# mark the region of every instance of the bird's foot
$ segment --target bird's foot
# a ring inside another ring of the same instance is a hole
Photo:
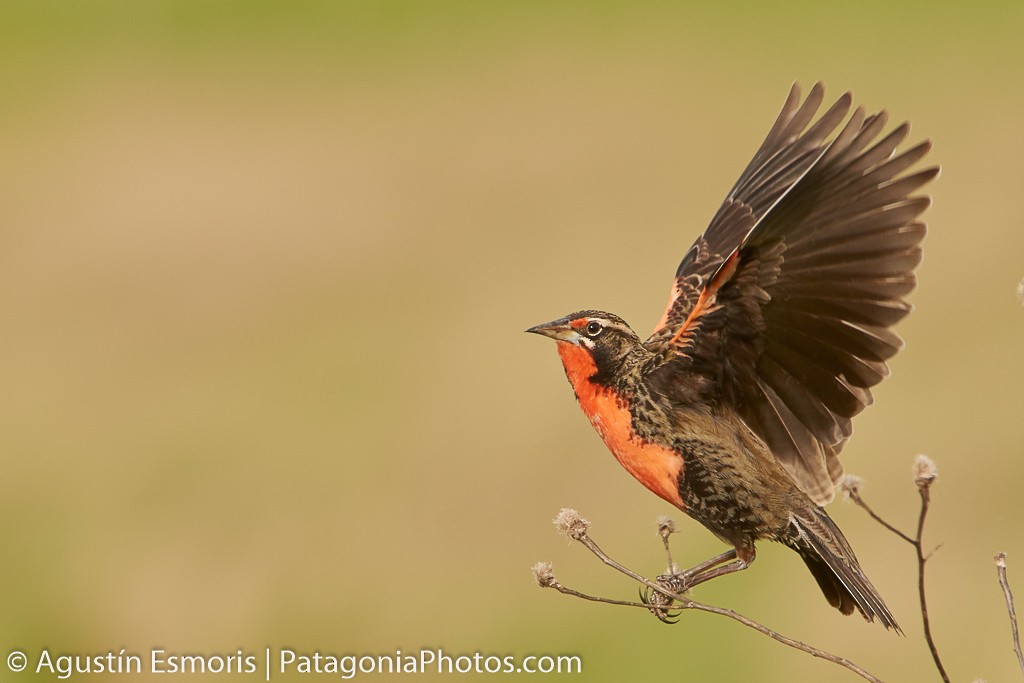
[[[647,585],[640,592],[641,601],[650,606],[650,611],[663,623],[672,624],[676,623],[681,612],[677,610],[671,610],[672,606],[676,603],[675,599]],[[688,589],[685,582],[685,573],[670,573],[659,575],[653,582],[667,591],[681,596]]]
[[[692,586],[693,573],[688,570],[686,571],[675,569],[674,570],[658,576],[655,581],[659,585],[677,594],[682,594],[688,591]]]

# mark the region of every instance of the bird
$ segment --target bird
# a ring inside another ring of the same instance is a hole
[[[802,99],[800,84],[794,83],[772,128],[704,231],[686,252],[674,276],[667,306],[652,333],[645,341],[619,316],[599,310],[581,310],[525,331],[554,339],[566,376],[585,415],[623,468],[648,489],[701,524],[732,548],[685,573],[687,587],[748,568],[756,557],[755,542],[776,541],[798,552],[830,605],[847,616],[857,610],[868,621],[902,633],[896,619],[865,574],[847,539],[825,511],[845,473],[838,456],[852,435],[852,419],[872,402],[871,390],[889,374],[888,362],[904,344],[891,328],[912,310],[906,296],[914,289],[927,225],[920,219],[932,198],[917,191],[939,174],[939,166],[913,170],[932,148],[930,139],[906,147],[909,122],[887,131],[887,111],[868,114],[846,92],[819,116],[825,87],[818,81]]]

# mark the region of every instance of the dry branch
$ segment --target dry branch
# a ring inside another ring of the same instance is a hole
[[[552,588],[563,594],[595,602],[646,609],[663,621],[668,621],[672,611],[694,610],[706,612],[730,618],[778,642],[848,669],[869,682],[882,683],[879,679],[849,660],[783,635],[735,611],[695,601],[685,595],[687,572],[675,572],[669,554],[669,573],[651,580],[626,567],[606,554],[588,534],[589,522],[581,517],[575,510],[563,509],[555,519],[557,528],[572,540],[580,542],[603,563],[637,582],[643,587],[642,602],[626,601],[589,595],[563,585],[554,577],[551,565],[547,563],[538,563],[533,569],[536,580],[541,587]],[[674,529],[670,522],[659,520],[659,534],[664,541],[668,553],[668,536]]]
[[[1008,581],[1007,576],[1006,553],[1002,551],[995,556],[995,560],[999,582],[1004,594],[1010,619],[1012,638],[1015,652],[1022,672],[1024,672],[1024,654],[1022,651],[1020,638],[1012,593]]]
[[[918,594],[925,638],[935,665],[944,683],[951,683],[949,678],[941,661],[936,643],[932,634],[927,605],[925,582],[925,566],[932,553],[924,554],[922,541],[925,522],[930,502],[930,488],[938,476],[936,464],[925,455],[918,455],[913,466],[914,480],[920,496],[921,504],[915,537],[911,537],[886,521],[871,509],[861,496],[861,481],[857,478],[849,478],[850,483],[844,482],[843,487],[844,495],[868,513],[869,516],[895,535],[913,546],[916,552],[918,567]]]

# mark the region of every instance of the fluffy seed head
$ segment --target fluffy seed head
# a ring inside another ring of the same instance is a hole
[[[563,508],[553,521],[559,532],[566,535],[572,540],[579,540],[585,535],[590,523],[589,521],[581,517],[576,510],[568,508]]]
[[[550,587],[555,581],[553,574],[553,568],[551,562],[537,562],[532,568],[532,572],[535,580],[538,586],[544,588]]]
[[[920,453],[916,458],[913,466],[914,480],[919,489],[924,489],[929,487],[934,482],[938,475],[937,471],[937,467],[934,461],[926,455]]]
[[[858,476],[850,474],[845,474],[839,485],[840,490],[844,501],[848,501],[851,497],[854,498],[858,497],[864,484],[864,480]]]

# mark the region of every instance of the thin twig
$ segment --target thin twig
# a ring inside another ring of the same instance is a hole
[[[916,544],[915,540],[889,523],[872,510],[860,496],[859,492],[851,492],[849,496],[852,501],[870,515],[869,516],[888,530],[912,545]]]
[[[832,654],[783,635],[739,613],[727,608],[722,608],[687,599],[680,595],[672,594],[673,598],[680,602],[677,609],[692,609],[716,614],[730,618],[792,648],[798,649],[811,655],[834,663],[849,669],[863,678],[874,683],[884,683],[849,660]],[[567,587],[556,580],[553,580],[544,587],[553,588],[561,593],[590,601],[616,605],[634,607],[650,610],[652,605],[646,603],[620,600],[590,595]]]
[[[691,601],[691,608],[725,616],[733,619],[773,639],[790,647],[800,650],[818,658],[824,659],[848,669],[865,679],[874,683],[881,683],[881,680],[877,678],[846,658],[840,657],[783,635],[749,618],[730,609],[713,606]]]
[[[605,564],[652,589],[662,593],[669,597],[673,597],[670,591],[649,580],[614,560],[609,556],[584,532],[581,536],[577,539]]]
[[[918,561],[918,582],[920,606],[922,615],[924,634],[935,664],[944,682],[951,683],[941,661],[938,650],[932,635],[927,607],[925,583],[925,566],[927,561],[922,548],[922,538],[924,525],[930,501],[930,495],[928,486],[920,486],[919,490],[922,502],[917,530],[917,536],[914,543]]]
[[[561,593],[586,600],[591,601],[615,605],[635,607],[650,610],[650,605],[642,602],[628,601],[594,596],[572,589],[562,584],[556,580],[553,580],[543,587],[549,587],[554,589]]]
[[[674,521],[670,518],[666,516],[662,516],[657,520],[658,535],[662,540],[666,555],[667,561],[667,573],[673,573],[677,572],[677,566],[672,557],[669,540],[671,534],[676,533],[676,529]]]
[[[542,562],[533,570],[540,586],[553,588],[561,593],[587,600],[616,605],[643,608],[656,614],[673,609],[692,609],[728,617],[785,645],[846,668],[864,679],[873,683],[883,682],[849,660],[832,654],[781,634],[733,610],[697,602],[678,592],[670,590],[659,581],[652,581],[631,570],[606,554],[588,534],[586,530],[589,523],[582,519],[573,511],[563,511],[556,523],[569,537],[580,542],[604,564],[627,576],[667,599],[666,603],[635,602],[593,596],[565,586],[555,579],[548,564]],[[571,516],[563,517],[567,512],[571,512]]]
[[[914,547],[918,563],[918,592],[925,638],[935,665],[944,683],[950,683],[950,680],[941,661],[931,630],[927,606],[925,582],[925,566],[932,553],[925,555],[922,542],[925,522],[930,502],[930,487],[937,477],[937,468],[928,456],[918,455],[914,465],[915,480],[921,499],[921,505],[915,539],[901,531],[875,513],[860,496],[859,486],[848,487],[846,492],[850,499],[868,513],[870,517],[894,534]]]
[[[1004,594],[1010,619],[1013,644],[1020,668],[1024,673],[1024,653],[1022,653],[1020,638],[1012,593],[1007,578],[1006,553],[1002,551],[995,556],[995,560],[999,582]]]

